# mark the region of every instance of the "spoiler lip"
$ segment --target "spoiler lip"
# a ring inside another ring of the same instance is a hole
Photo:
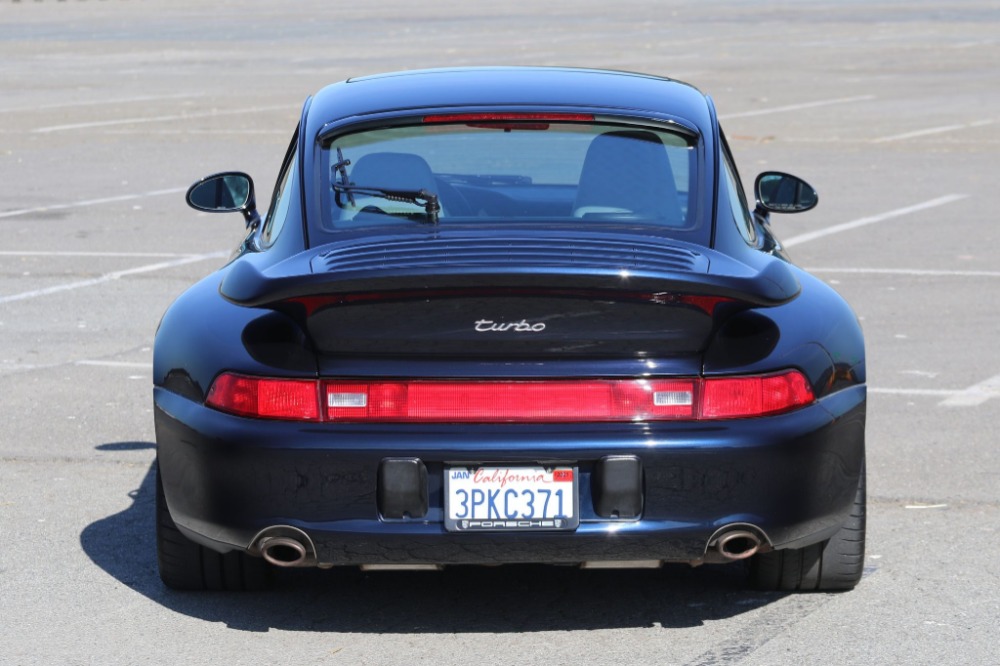
[[[618,234],[516,234],[461,234],[441,234],[434,237],[376,236],[330,244],[302,252],[261,271],[251,261],[238,261],[229,269],[220,286],[220,294],[232,303],[249,307],[271,307],[301,297],[386,291],[444,290],[452,288],[601,290],[613,297],[614,292],[664,292],[723,297],[760,307],[777,306],[796,298],[802,287],[788,263],[775,259],[759,271],[722,253],[682,241],[652,236],[628,237]]]

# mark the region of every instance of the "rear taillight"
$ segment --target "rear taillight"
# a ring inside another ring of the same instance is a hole
[[[607,380],[569,381],[427,381],[348,383],[336,381],[324,382],[321,394],[326,396],[326,419],[332,421],[433,422],[572,422],[654,420],[692,417],[695,381],[689,380],[675,381]]]
[[[810,403],[815,399],[806,378],[796,370],[770,375],[698,379],[618,380],[439,381],[435,380],[377,381],[339,380],[287,380],[251,377],[226,373],[215,379],[206,403],[217,410],[250,417],[311,421],[352,422],[498,423],[591,422],[616,422],[673,420],[709,420],[756,417],[790,411]]]
[[[803,375],[795,370],[784,373],[764,376],[751,376],[707,379],[703,381],[700,419],[722,419],[754,417],[785,412],[811,403],[814,399],[811,388]]]
[[[244,416],[269,419],[277,419],[307,421],[320,421],[317,381],[311,380],[297,380],[264,378],[225,373],[215,379],[206,400],[206,404],[218,410]]]

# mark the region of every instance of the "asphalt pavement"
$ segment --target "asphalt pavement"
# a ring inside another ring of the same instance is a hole
[[[993,0],[756,2],[441,1],[368,3],[168,0],[0,0],[0,664],[264,663],[341,664],[998,664],[1000,611],[1000,470],[996,430],[1000,422],[1000,223],[1000,8]],[[159,316],[180,291],[221,265],[242,236],[241,217],[197,214],[183,204],[185,187],[203,175],[230,169],[247,171],[268,192],[307,95],[331,81],[390,70],[483,64],[595,66],[679,77],[713,96],[747,185],[765,168],[788,171],[808,179],[821,193],[816,211],[773,221],[794,260],[836,287],[855,306],[866,332],[870,394],[868,414],[869,536],[865,578],[852,593],[799,595],[745,591],[734,568],[670,566],[658,571],[591,571],[546,567],[450,570],[442,573],[282,572],[278,589],[254,594],[186,594],[166,590],[157,578],[153,530],[151,347]]]

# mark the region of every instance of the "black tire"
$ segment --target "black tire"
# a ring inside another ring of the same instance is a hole
[[[158,468],[156,474],[156,534],[158,565],[160,578],[167,587],[178,590],[246,591],[267,588],[270,576],[269,567],[265,561],[237,551],[221,554],[191,541],[179,531],[171,517],[166,503]]]
[[[827,541],[798,549],[785,549],[755,555],[749,562],[749,582],[755,588],[765,590],[790,591],[840,591],[853,589],[861,579],[864,566],[866,518],[866,475],[863,467],[851,514],[837,533]]]

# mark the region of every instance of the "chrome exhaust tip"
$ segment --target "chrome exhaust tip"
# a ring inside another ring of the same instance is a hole
[[[301,567],[318,565],[318,561],[315,547],[309,536],[303,530],[290,526],[273,526],[263,530],[254,538],[248,551],[251,555],[258,555],[270,564],[280,567]]]
[[[261,555],[270,564],[281,567],[290,567],[301,566],[307,556],[307,551],[304,545],[294,539],[286,537],[275,537],[266,539],[261,543]]]
[[[763,552],[771,548],[770,541],[762,530],[754,525],[743,523],[734,523],[718,529],[707,542],[705,561],[727,562],[747,559],[759,552]]]
[[[761,541],[756,533],[746,530],[736,530],[722,534],[717,541],[716,548],[720,555],[729,560],[740,560],[748,558],[757,553],[761,545]]]

